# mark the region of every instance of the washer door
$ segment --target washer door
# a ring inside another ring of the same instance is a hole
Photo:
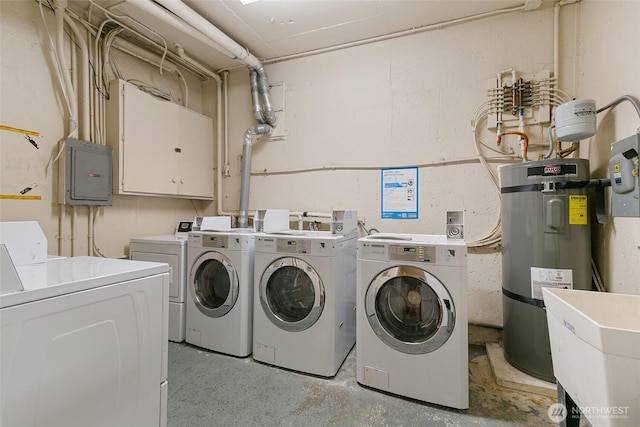
[[[223,254],[216,252],[207,252],[199,257],[191,269],[189,284],[191,296],[196,306],[201,312],[207,316],[216,318],[221,317],[228,313],[233,307],[237,301],[239,290],[238,276],[236,270],[230,260]]]
[[[372,329],[381,340],[392,348],[407,354],[422,354],[431,352],[442,346],[452,334],[455,322],[455,310],[452,298],[446,288],[436,277],[419,268],[407,266],[396,266],[387,269],[378,274],[369,285],[365,297],[365,312]]]
[[[260,301],[264,312],[271,322],[285,331],[296,332],[305,330],[312,326],[319,318],[323,310],[325,302],[325,289],[320,277],[314,268],[304,260],[292,257],[284,257],[276,260],[269,265],[262,275],[260,283]]]

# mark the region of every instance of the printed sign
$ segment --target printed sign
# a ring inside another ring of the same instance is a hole
[[[381,218],[386,219],[418,219],[418,167],[410,168],[386,169],[381,169]]]
[[[572,269],[554,269],[531,267],[531,297],[535,299],[543,300],[542,288],[547,287],[552,288],[569,289],[573,289]]]

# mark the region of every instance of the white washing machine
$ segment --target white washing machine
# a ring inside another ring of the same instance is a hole
[[[15,266],[11,273],[17,287],[25,288],[0,294],[0,383],[0,426],[62,426],[66,427],[105,426],[166,426],[167,402],[167,311],[169,276],[167,264],[82,256],[52,259],[36,264]],[[3,261],[3,267],[11,264]]]
[[[190,271],[188,281],[186,342],[203,348],[238,357],[246,357],[252,353],[253,262],[255,239],[255,232],[251,229],[232,229],[227,231],[190,232],[188,238],[188,265]]]
[[[137,260],[168,263],[171,269],[171,282],[169,290],[169,323],[168,340],[175,342],[184,342],[186,332],[186,302],[187,264],[187,234],[183,235],[166,235],[134,238],[130,239],[130,259]]]
[[[357,278],[357,339],[356,348],[357,380],[360,384],[414,399],[460,409],[467,409],[469,405],[468,360],[467,271],[467,250],[463,240],[447,240],[446,236],[405,234],[375,234],[358,240]]]
[[[355,342],[356,235],[349,237],[323,232],[303,232],[287,234],[262,234],[256,237],[254,305],[254,333],[253,358],[258,361],[293,370],[325,377],[335,376]]]

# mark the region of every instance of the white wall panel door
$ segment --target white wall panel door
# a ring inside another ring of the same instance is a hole
[[[179,109],[179,131],[180,153],[178,153],[180,178],[178,192],[181,196],[212,197],[214,188],[213,178],[214,174],[213,169],[213,123],[210,118],[186,109]]]
[[[152,99],[150,95],[126,85],[123,90],[123,127],[122,131],[123,149],[123,159],[122,190],[126,192],[155,193],[173,194],[177,193],[179,179],[178,164],[176,160],[176,150],[179,146],[178,139],[178,124],[176,118],[176,105],[169,102]]]

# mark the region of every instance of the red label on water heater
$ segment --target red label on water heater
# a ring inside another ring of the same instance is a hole
[[[572,175],[577,175],[577,164],[554,164],[548,165],[532,166],[527,169],[527,177],[544,176]]]
[[[543,175],[557,175],[561,173],[562,169],[560,165],[549,165],[544,167]]]

